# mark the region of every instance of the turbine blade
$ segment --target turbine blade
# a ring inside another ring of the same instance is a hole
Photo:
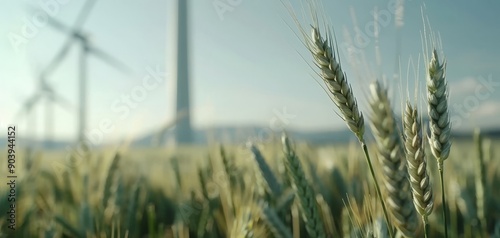
[[[68,52],[71,46],[73,36],[71,36],[65,43],[63,47],[61,49],[55,56],[52,61],[50,61],[49,65],[42,72],[42,77],[44,77],[50,74],[61,62],[64,59]]]
[[[47,20],[48,23],[54,28],[64,33],[72,32],[71,31],[71,29],[59,21],[58,21],[50,16],[51,15],[46,14]],[[30,4],[27,4],[26,6],[27,10],[30,14],[31,15],[36,15],[45,10],[38,7],[36,7]]]
[[[63,107],[63,108],[67,110],[71,110],[72,108],[70,102],[60,95],[56,93],[52,90],[50,94],[49,95],[49,100],[50,100],[54,103],[56,103]]]
[[[74,29],[78,31],[79,31],[87,19],[94,6],[96,2],[96,0],[87,0],[81,11],[77,17],[74,26],[73,30]]]
[[[65,25],[61,22],[49,16],[48,17],[48,24],[51,26],[55,29],[62,32],[64,34],[73,34],[73,30],[69,28],[69,27]]]
[[[54,70],[61,62],[67,54],[74,40],[76,35],[74,31],[73,31],[62,23],[49,16],[48,21],[49,25],[65,34],[69,35],[63,46],[54,57],[47,67],[42,73],[42,77],[46,76]]]
[[[16,120],[20,119],[24,114],[28,114],[33,108],[35,104],[39,101],[41,97],[41,93],[39,92],[38,92],[26,100],[23,104],[21,109],[16,115]]]
[[[117,59],[108,54],[101,50],[94,47],[89,47],[89,53],[93,54],[113,67],[125,73],[129,74],[133,73],[132,72],[131,68]]]
[[[50,74],[60,63],[64,58],[68,52],[70,48],[72,42],[73,42],[76,35],[80,30],[83,25],[88,18],[89,14],[96,2],[96,0],[88,0],[83,7],[78,16],[73,26],[72,30],[56,20],[50,17],[48,22],[55,28],[66,33],[70,33],[62,48],[58,52],[50,62],[46,69],[42,73],[42,75],[46,76]]]

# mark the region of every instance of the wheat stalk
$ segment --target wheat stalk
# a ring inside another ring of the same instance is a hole
[[[293,11],[290,12],[304,39],[304,43],[306,47],[312,55],[316,66],[320,69],[321,73],[319,75],[327,86],[331,99],[337,107],[340,112],[339,116],[346,122],[347,126],[356,136],[363,150],[376,190],[378,198],[379,198],[387,225],[390,226],[389,217],[371,161],[364,138],[364,119],[363,115],[359,110],[357,102],[350,85],[347,81],[347,77],[343,71],[339,60],[338,51],[335,50],[333,38],[330,34],[322,35],[319,28],[319,23],[317,13],[317,7],[314,1],[310,1],[310,8],[313,21],[313,25],[311,25],[311,36],[307,36],[307,33],[301,25]],[[389,227],[390,236],[393,237],[392,228]]]
[[[483,138],[481,134],[480,129],[476,128],[474,132],[474,139],[477,149],[478,158],[476,166],[475,183],[476,181],[476,201],[477,217],[480,223],[483,235],[486,230],[487,223],[486,222],[486,216],[485,216],[487,209],[485,201],[485,197],[488,193],[486,191],[486,170],[484,161],[483,142]]]
[[[397,128],[396,120],[388,98],[387,90],[383,88],[377,80],[370,85],[371,96],[369,102],[371,111],[370,116],[370,124],[376,141],[378,152],[378,157],[382,167],[383,181],[386,192],[385,197],[388,209],[392,215],[394,221],[397,228],[407,237],[414,236],[418,226],[418,221],[409,191],[410,186],[407,177],[405,156],[403,148]]]
[[[337,228],[336,223],[335,225],[333,214],[332,216],[332,211],[330,207],[327,202],[321,194],[316,195],[316,200],[320,210],[321,214],[321,216],[325,225],[325,230],[328,237],[336,236],[340,235],[340,231]]]
[[[421,119],[419,117],[417,109],[413,107],[409,102],[407,102],[404,117],[403,130],[404,132],[405,148],[408,170],[415,208],[422,218],[424,225],[426,238],[428,235],[428,217],[431,213],[433,208],[433,194],[429,176],[427,172],[424,145],[422,137]]]
[[[261,203],[255,200],[256,198],[255,187],[251,186],[249,189],[241,190],[239,191],[240,199],[238,203],[237,209],[233,220],[228,220],[228,222],[232,221],[232,225],[229,231],[228,237],[242,238],[263,237],[268,237],[267,233],[261,223]]]
[[[292,234],[286,225],[282,222],[277,213],[275,209],[271,208],[267,203],[261,205],[261,215],[264,221],[274,236],[276,238],[292,238],[293,236]]]
[[[427,89],[428,111],[430,119],[430,129],[431,133],[428,139],[432,153],[437,160],[440,176],[442,200],[443,206],[443,216],[445,224],[445,237],[448,238],[447,219],[446,211],[447,207],[446,204],[444,178],[444,161],[448,158],[450,151],[451,143],[450,139],[451,127],[448,108],[448,93],[447,84],[445,76],[446,70],[446,63],[440,63],[437,55],[437,51],[433,50],[432,57],[428,68]]]
[[[251,207],[244,207],[241,212],[238,216],[234,221],[234,225],[232,226],[231,233],[230,237],[241,238],[250,238],[255,237],[253,230],[253,227],[255,222],[253,217],[254,217]]]
[[[363,115],[359,110],[357,102],[351,87],[347,81],[346,75],[342,70],[340,62],[336,59],[339,57],[335,54],[334,44],[331,37],[327,34],[324,38],[319,30],[317,20],[311,30],[311,38],[305,37],[307,41],[306,46],[313,56],[315,64],[321,71],[320,76],[326,85],[331,94],[331,98],[341,113],[339,115],[346,123],[348,127],[356,136],[362,148],[374,182],[377,194],[379,198],[387,225],[390,226],[389,217],[372,164],[364,138],[364,119]],[[393,237],[392,228],[389,227],[390,236]]]
[[[313,189],[308,182],[301,164],[298,157],[291,147],[288,137],[283,134],[282,140],[285,157],[285,165],[286,171],[294,189],[296,197],[299,202],[299,206],[302,213],[302,217],[305,223],[308,234],[312,237],[326,237],[324,227],[316,201]]]
[[[107,173],[104,185],[102,205],[105,207],[109,201],[110,198],[112,194],[111,188],[116,181],[117,179],[117,175],[119,167],[120,159],[121,159],[120,154],[116,153],[112,160],[111,164],[107,172]]]
[[[137,219],[137,212],[141,189],[140,185],[144,182],[142,178],[139,178],[134,184],[131,190],[131,200],[128,202],[126,219],[125,221],[127,225],[127,232],[132,235],[135,235],[137,226],[134,225]]]
[[[239,176],[238,171],[233,158],[228,156],[223,146],[220,146],[220,154],[222,162],[223,167],[228,179],[230,187],[234,188],[238,185],[239,181]]]
[[[266,185],[270,192],[273,196],[277,197],[281,195],[283,190],[280,183],[279,182],[268,164],[260,151],[255,145],[251,144],[248,145],[248,146],[252,153],[253,157],[256,162],[260,172],[261,176],[265,179]]]

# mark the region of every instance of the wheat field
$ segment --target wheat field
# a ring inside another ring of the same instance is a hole
[[[191,154],[193,150],[180,154],[173,151],[154,149],[133,150],[120,152],[106,150],[93,152],[86,162],[73,168],[59,169],[56,165],[68,163],[61,152],[44,152],[27,155],[20,151],[18,163],[20,176],[17,186],[17,227],[15,233],[6,228],[8,215],[6,205],[8,191],[2,190],[0,221],[2,237],[10,237],[15,234],[19,237],[322,237],[388,237],[388,232],[364,158],[354,142],[346,145],[316,147],[305,144],[292,145],[285,153],[280,141],[274,143],[257,146],[253,149],[231,146],[226,147],[216,146],[199,148],[196,156],[182,157]],[[467,141],[456,141],[450,153],[450,158],[460,158],[471,163],[449,160],[446,176],[449,217],[449,232],[451,237],[498,237],[500,230],[500,194],[494,185],[500,182],[500,165],[494,149],[500,142],[486,140],[482,147],[484,157],[480,165],[477,145]],[[438,187],[434,186],[434,212],[428,219],[430,226],[430,237],[442,237],[444,224],[440,213],[442,209]],[[438,167],[429,161],[429,174],[431,181],[438,181]],[[421,220],[416,220],[414,237],[421,237],[423,230]],[[295,154],[295,167],[287,167],[285,157]],[[308,235],[309,229],[317,229],[321,235]],[[297,165],[302,169],[299,175],[287,176],[295,172]],[[378,177],[382,175],[384,169],[377,164]],[[391,218],[393,228],[398,224],[396,218]],[[298,184],[298,197],[294,191]],[[478,185],[484,191],[480,195]],[[374,145],[369,150],[377,150]]]
[[[292,12],[302,42],[310,54],[310,63],[315,67],[317,80],[321,82],[337,110],[339,118],[357,139],[351,143],[322,146],[298,142],[284,132],[271,141],[245,145],[217,144],[193,147],[140,149],[123,147],[87,151],[69,154],[65,151],[32,151],[17,147],[15,208],[11,205],[12,191],[5,185],[0,191],[0,237],[170,237],[174,238],[203,237],[392,237],[500,237],[500,159],[495,151],[500,142],[484,137],[478,128],[469,139],[454,139],[451,135],[454,126],[450,123],[448,107],[449,90],[446,77],[446,58],[436,41],[429,41],[425,71],[424,89],[426,98],[403,96],[405,105],[402,115],[396,115],[396,108],[388,94],[389,86],[376,78],[367,86],[369,111],[362,111],[358,104],[362,97],[351,89],[349,73],[342,68],[336,42],[329,24],[324,24],[312,3],[311,25],[300,24]],[[7,151],[3,151],[0,161],[7,162]],[[423,114],[430,118],[429,124],[422,120]]]

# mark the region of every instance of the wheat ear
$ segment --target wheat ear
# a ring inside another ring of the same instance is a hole
[[[407,237],[413,237],[418,227],[418,219],[413,205],[409,187],[410,185],[407,178],[406,163],[404,151],[397,127],[396,120],[388,98],[387,89],[383,88],[377,80],[370,85],[370,90],[371,96],[369,100],[370,108],[370,125],[376,141],[378,152],[378,158],[382,167],[383,183],[386,191],[385,196],[386,203],[389,211],[392,215],[395,226]]]
[[[305,223],[308,234],[312,237],[326,237],[323,223],[320,214],[319,209],[316,203],[315,194],[312,187],[310,185],[307,180],[303,169],[299,159],[295,152],[291,147],[290,142],[287,136],[283,134],[282,141],[285,157],[285,165],[286,171],[294,189],[296,197],[299,202],[299,206],[302,213],[302,217]]]
[[[431,147],[432,154],[436,157],[439,166],[442,167],[444,161],[448,158],[450,151],[451,143],[450,139],[451,127],[448,108],[448,96],[447,83],[445,77],[446,63],[440,64],[436,50],[434,50],[432,56],[429,66],[429,76],[427,82],[428,111],[430,119],[430,126],[431,134],[429,140]]]
[[[410,183],[412,190],[414,204],[417,211],[421,216],[424,224],[425,235],[427,238],[429,229],[428,224],[428,217],[431,213],[433,209],[433,195],[429,175],[428,177],[424,146],[422,135],[421,120],[419,117],[417,109],[415,108],[408,102],[405,110],[403,126],[407,164],[408,168],[407,168],[410,179]]]
[[[324,38],[317,26],[312,26],[311,37],[306,45],[309,50],[312,54],[316,65],[321,71],[320,75],[327,87],[331,95],[332,100],[340,111],[340,116],[346,123],[348,127],[357,137],[364,152],[367,163],[369,167],[372,178],[374,181],[377,194],[379,198],[387,225],[390,226],[388,214],[372,164],[364,138],[364,119],[363,115],[359,110],[357,102],[351,87],[347,81],[346,75],[342,70],[341,65],[337,58],[333,44],[332,38],[328,35]],[[392,228],[389,227],[390,236],[393,237]]]
[[[280,196],[282,193],[282,189],[281,185],[277,179],[273,172],[260,151],[255,145],[251,144],[248,145],[252,153],[253,157],[256,162],[260,172],[261,176],[264,178],[268,188],[269,188],[271,194],[276,197]]]
[[[321,71],[320,75],[332,96],[332,100],[340,111],[340,115],[346,123],[348,127],[357,137],[360,141],[364,141],[364,119],[362,113],[359,111],[356,99],[348,82],[345,74],[342,70],[340,62],[337,61],[337,58],[331,37],[327,36],[324,40],[319,30],[317,27],[312,27],[312,33],[311,38],[307,47],[312,54],[316,65]]]
[[[432,153],[437,160],[440,177],[441,189],[443,208],[443,216],[445,227],[445,237],[448,238],[447,219],[446,207],[444,176],[444,162],[449,156],[451,144],[450,139],[451,127],[448,108],[448,90],[445,76],[446,70],[446,63],[440,63],[437,55],[437,51],[434,49],[428,70],[427,87],[428,113],[430,118],[430,129],[431,133],[429,137],[429,142]]]

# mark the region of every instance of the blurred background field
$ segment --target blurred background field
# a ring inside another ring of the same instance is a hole
[[[30,237],[220,237],[232,236],[231,229],[242,217],[239,209],[251,207],[250,189],[263,189],[259,176],[260,172],[250,150],[240,145],[224,147],[224,160],[218,145],[174,150],[153,148],[134,149],[130,148],[97,150],[92,152],[89,160],[82,161],[65,158],[65,153],[58,151],[36,151],[27,156],[24,150],[19,151],[16,163],[18,176],[17,185],[17,236]],[[299,143],[297,149],[309,179],[327,203],[334,222],[332,234],[346,237],[369,236],[376,228],[372,219],[381,218],[380,211],[371,211],[367,203],[373,200],[373,188],[369,180],[365,161],[356,143],[333,146],[315,146]],[[456,141],[453,146],[446,175],[452,233],[453,237],[474,237],[478,230],[476,190],[478,160],[477,147],[469,141]],[[500,230],[500,194],[495,185],[500,182],[500,161],[495,150],[500,142],[488,140],[484,146],[487,189],[485,196],[487,203],[486,215],[490,237],[494,237]],[[286,182],[282,165],[283,154],[281,145],[277,142],[258,146],[284,187]],[[2,187],[1,223],[3,236],[10,237],[9,229],[5,229],[7,188]],[[260,214],[255,214],[254,231],[273,236]],[[433,238],[442,235],[439,224],[443,222],[438,215],[431,216]],[[437,181],[437,170],[434,163],[429,163],[432,181]],[[284,221],[298,219],[282,208]],[[436,198],[434,211],[439,214],[440,204]],[[308,237],[305,232],[301,221],[302,237]],[[236,210],[227,211],[229,206]]]

